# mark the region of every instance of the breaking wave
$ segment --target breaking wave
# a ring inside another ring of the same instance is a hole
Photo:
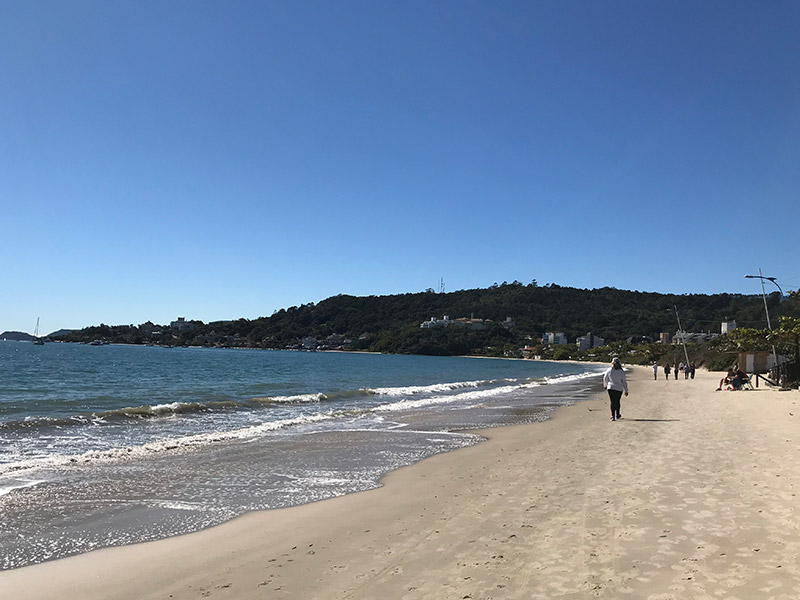
[[[344,401],[361,397],[399,397],[451,392],[466,388],[475,388],[497,383],[493,380],[436,384],[425,386],[410,386],[378,388],[374,389],[366,388],[333,392],[257,397],[240,400],[224,400],[201,402],[175,402],[152,405],[142,405],[60,417],[37,416],[15,421],[0,422],[0,430],[30,429],[45,427],[64,427],[94,425],[186,415],[208,412],[218,412],[230,410],[268,408],[275,405],[310,404],[319,404],[332,401]]]
[[[575,381],[597,375],[597,371],[587,371],[580,374],[537,379],[468,381],[424,386],[410,386],[390,388],[363,389],[327,394],[307,394],[253,398],[244,401],[178,402],[132,407],[64,418],[37,418],[0,424],[0,431],[34,427],[102,426],[107,423],[148,419],[196,413],[258,407],[280,406],[290,404],[316,404],[356,397],[383,397],[391,401],[383,403],[330,405],[330,409],[288,418],[275,419],[227,431],[215,431],[172,437],[136,445],[88,451],[80,454],[63,455],[59,454],[0,464],[0,477],[27,470],[104,461],[116,461],[168,452],[186,451],[216,443],[247,440],[285,428],[309,425],[344,418],[358,418],[370,414],[376,415],[440,405],[474,402],[493,396],[498,396],[551,384]]]

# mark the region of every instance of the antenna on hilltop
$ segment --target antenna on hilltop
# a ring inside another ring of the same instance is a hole
[[[444,293],[445,291],[445,286],[443,278],[440,278],[439,291],[439,293]]]

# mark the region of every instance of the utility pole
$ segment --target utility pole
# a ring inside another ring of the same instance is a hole
[[[685,342],[685,333],[682,329],[677,307],[675,304],[674,308],[678,324],[678,332],[681,337],[681,341],[682,343],[686,361],[687,366],[689,362],[688,354]]]

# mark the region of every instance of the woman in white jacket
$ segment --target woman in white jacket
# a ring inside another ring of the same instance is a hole
[[[608,392],[610,400],[611,416],[611,422],[617,419],[621,419],[620,409],[621,397],[623,393],[628,397],[628,389],[626,377],[619,358],[614,357],[612,361],[612,366],[603,374],[603,381],[604,387]]]

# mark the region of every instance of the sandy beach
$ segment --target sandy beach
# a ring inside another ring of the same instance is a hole
[[[561,409],[546,423],[488,430],[485,443],[428,459],[386,476],[383,488],[289,509],[253,513],[206,531],[151,543],[103,550],[0,574],[0,599],[73,599],[379,599],[627,598],[638,599],[797,599],[800,595],[800,393],[764,389],[742,392],[714,392],[721,374],[700,372],[695,380],[653,380],[650,368],[636,368],[629,373],[631,396],[622,399],[622,421],[611,422],[605,396]]]

